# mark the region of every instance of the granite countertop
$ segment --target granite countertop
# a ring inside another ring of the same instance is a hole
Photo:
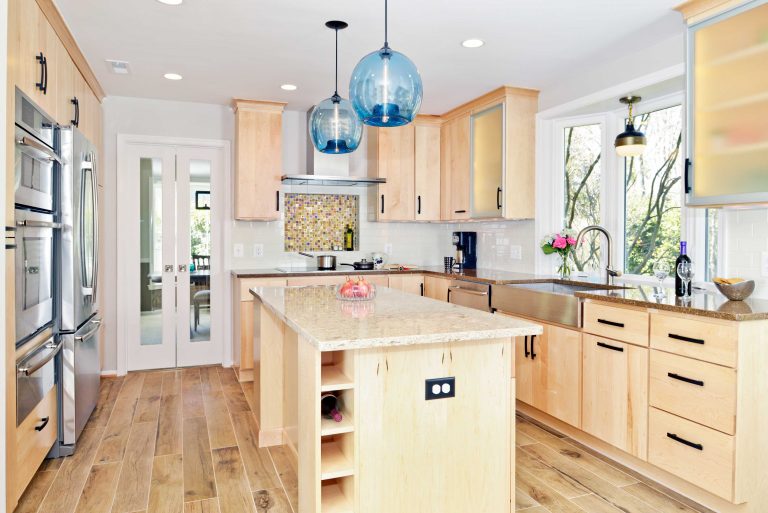
[[[665,288],[666,299],[658,299],[653,296],[659,287],[645,285],[627,284],[629,288],[612,290],[579,291],[574,294],[580,298],[616,303],[647,308],[733,321],[743,321],[768,320],[768,300],[756,299],[748,299],[744,301],[730,301],[720,293],[694,289],[690,302],[685,302],[680,298],[676,298],[674,289]]]
[[[383,287],[378,288],[375,300],[355,302],[337,300],[334,286],[309,286],[305,287],[254,287],[249,291],[289,326],[321,351],[328,351],[380,347],[440,343],[513,337],[543,334],[542,326],[533,323],[492,314]]]

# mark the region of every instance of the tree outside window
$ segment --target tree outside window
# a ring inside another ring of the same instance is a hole
[[[600,188],[601,173],[602,131],[600,123],[587,125],[566,127],[564,131],[564,165],[565,169],[564,220],[564,227],[579,230],[589,225],[600,224],[601,186]],[[599,267],[600,259],[599,233],[591,232],[581,246],[571,254],[572,262],[578,271],[592,270]]]
[[[655,261],[664,260],[673,263],[679,251],[681,228],[681,195],[682,158],[680,154],[682,135],[682,107],[678,105],[640,115],[635,118],[635,126],[647,136],[648,145],[642,155],[625,159],[625,273],[651,275]]]

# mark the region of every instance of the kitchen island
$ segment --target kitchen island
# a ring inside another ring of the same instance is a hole
[[[299,513],[417,511],[421,513],[508,512],[514,511],[514,419],[515,415],[514,338],[540,335],[543,329],[535,323],[502,317],[382,287],[372,302],[337,301],[333,286],[254,288],[254,408],[259,427],[259,446],[287,444],[298,458]],[[337,395],[343,419],[339,422],[321,416],[321,396],[330,393]]]

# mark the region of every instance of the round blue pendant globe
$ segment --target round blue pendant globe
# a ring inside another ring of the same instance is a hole
[[[350,101],[335,95],[332,97],[324,100],[314,108],[310,116],[309,131],[313,143],[319,152],[341,154],[354,152],[360,144],[363,126],[354,110]]]
[[[413,121],[420,108],[423,93],[422,80],[414,63],[403,54],[386,46],[381,49],[366,56],[357,64],[352,73],[349,89],[350,99],[355,110],[364,124],[379,127],[393,127],[405,125]]]

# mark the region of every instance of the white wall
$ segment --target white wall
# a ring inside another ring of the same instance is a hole
[[[763,259],[768,259],[768,209],[764,208],[740,210],[725,210],[721,212],[721,224],[724,228],[725,244],[724,264],[720,272],[728,277],[738,277],[756,280],[756,288],[753,297],[768,299],[768,274],[764,268]]]

